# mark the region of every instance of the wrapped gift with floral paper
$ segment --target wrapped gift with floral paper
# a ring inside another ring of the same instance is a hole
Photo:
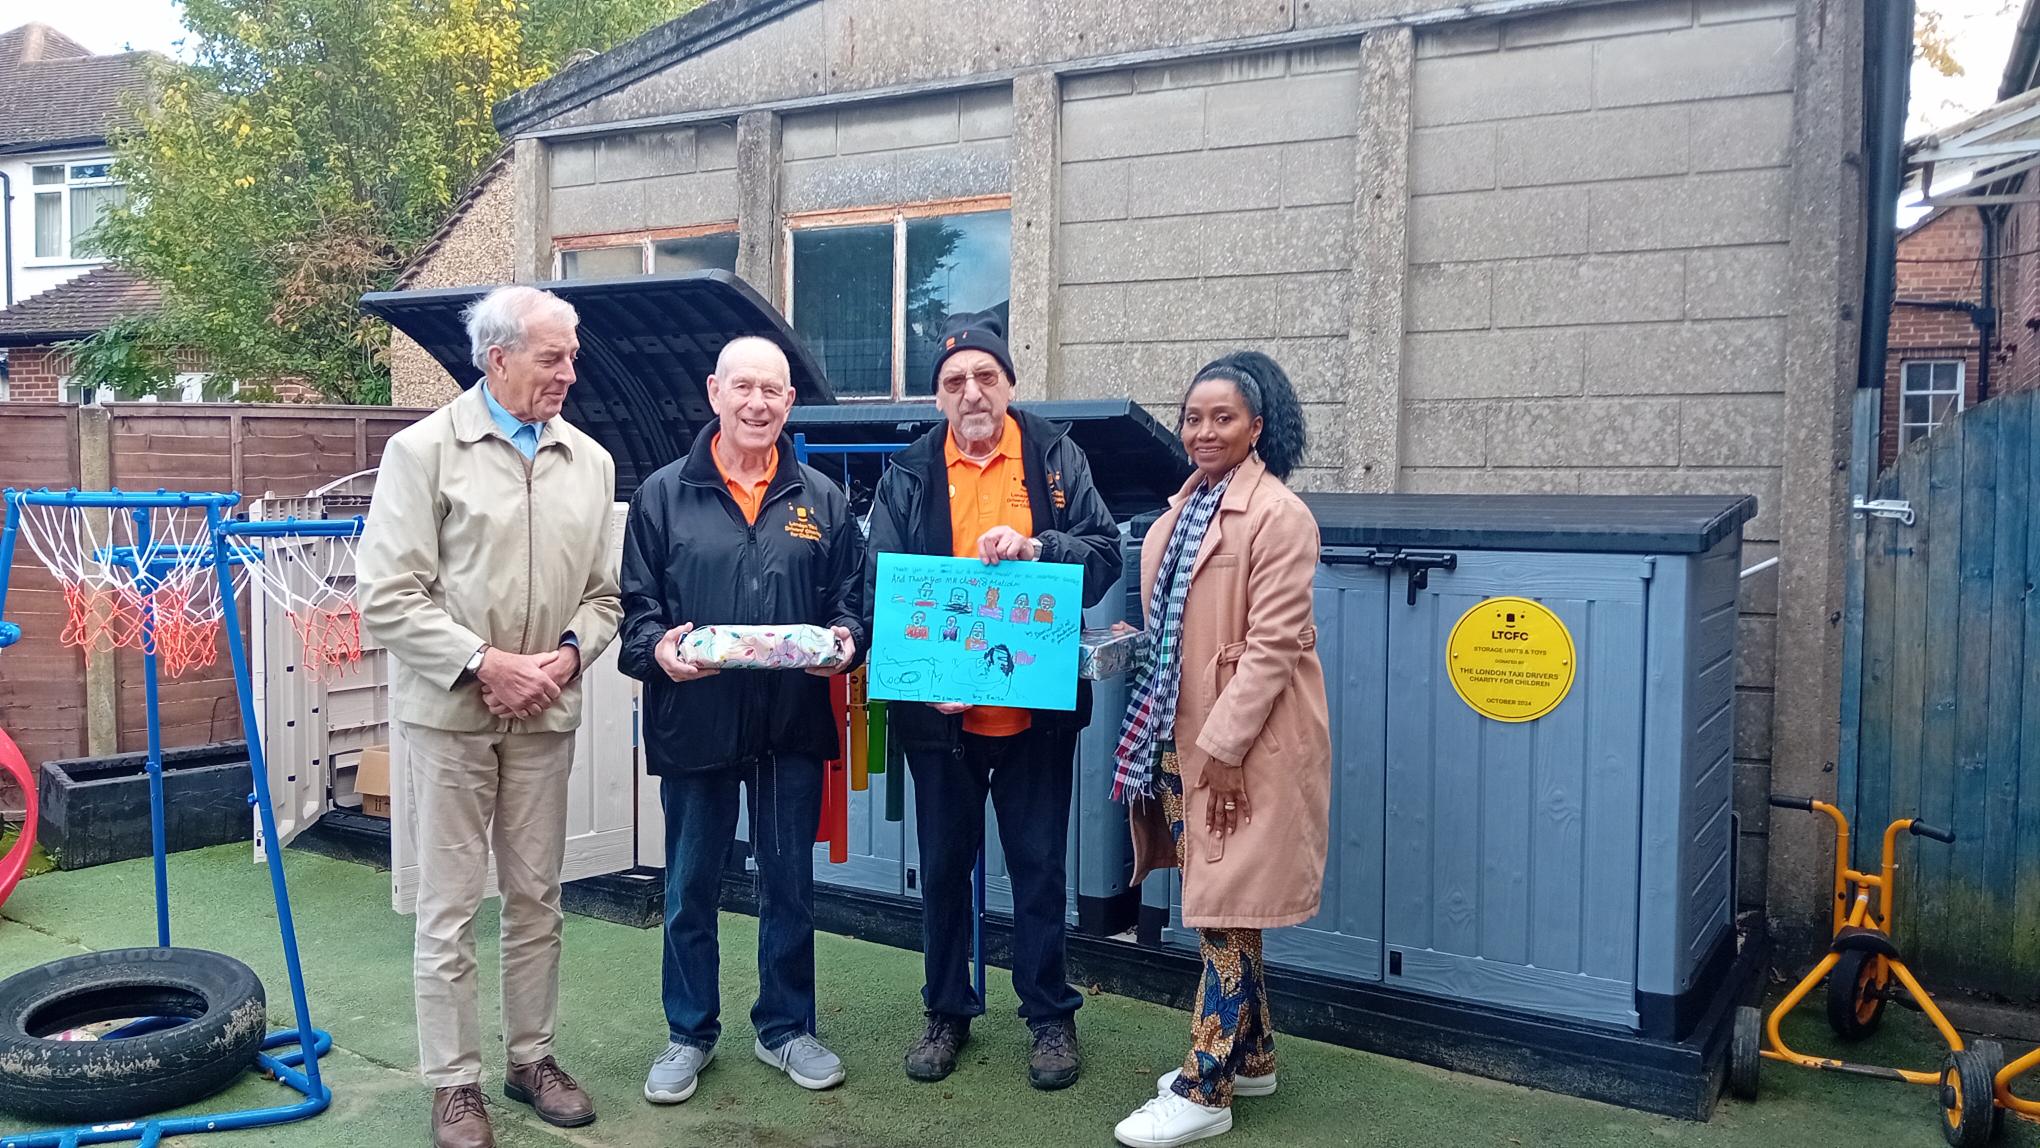
[[[709,625],[694,629],[680,640],[680,657],[696,665],[721,669],[761,669],[774,670],[830,668],[842,663],[842,651],[830,628],[811,625],[733,625]]]

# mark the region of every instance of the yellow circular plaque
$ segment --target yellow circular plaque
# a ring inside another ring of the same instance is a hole
[[[1472,709],[1494,720],[1517,723],[1535,720],[1552,712],[1568,695],[1576,675],[1576,653],[1570,633],[1554,613],[1536,601],[1518,597],[1496,597],[1483,601],[1462,615],[1450,633],[1447,650],[1448,672],[1453,688]]]

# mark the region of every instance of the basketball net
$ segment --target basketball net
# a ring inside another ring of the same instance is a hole
[[[17,497],[20,536],[63,587],[67,622],[60,641],[90,653],[126,648],[156,655],[165,674],[175,676],[216,661],[222,609],[213,564],[212,540],[204,507],[160,507],[147,510],[148,534],[144,543],[134,510],[32,504]]]
[[[283,611],[303,646],[302,666],[311,681],[327,680],[352,670],[361,657],[360,617],[353,594],[357,536],[338,537],[308,536],[264,539],[262,561],[249,563],[264,596]]]

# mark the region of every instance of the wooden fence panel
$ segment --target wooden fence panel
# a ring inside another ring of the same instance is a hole
[[[61,588],[25,543],[18,544],[10,572],[5,618],[22,626],[23,640],[0,653],[0,722],[31,762],[78,756],[85,748],[84,657],[60,642],[67,612]],[[42,404],[0,404],[0,488],[70,488],[79,482],[77,408]]]
[[[295,495],[377,464],[387,439],[429,410],[224,403],[220,404],[115,404],[109,408],[111,484],[130,490],[240,491],[248,500],[271,492]],[[9,728],[33,762],[85,753],[84,658],[59,643],[65,610],[60,590],[31,553],[18,553],[6,607],[8,619],[22,622],[29,637],[0,656],[0,725]],[[76,406],[16,403],[0,405],[0,485],[75,487],[81,474]],[[222,649],[214,666],[160,681],[160,713],[164,744],[170,748],[238,738],[243,735],[226,651]],[[124,751],[146,748],[146,713],[141,656],[125,649],[114,658],[119,747]],[[248,614],[245,600],[239,609],[245,631]]]
[[[2026,728],[2040,718],[2040,537],[2033,529],[2032,501],[2040,496],[2040,393],[2001,397],[1964,413],[1909,449],[1879,481],[1878,497],[1905,500],[1917,514],[1913,526],[1882,518],[1870,524],[1865,571],[1864,682],[1856,789],[1851,795],[1857,866],[1874,868],[1883,828],[1893,818],[1912,817],[1947,826],[1958,835],[1954,846],[1912,837],[1902,839],[1897,929],[1902,944],[1934,988],[1969,987],[2040,1000],[2040,734]]]

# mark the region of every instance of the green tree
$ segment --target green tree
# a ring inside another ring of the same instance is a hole
[[[223,380],[301,379],[337,402],[387,402],[386,328],[356,312],[361,293],[385,287],[502,144],[490,116],[497,101],[550,75],[580,53],[600,51],[692,8],[702,0],[184,0],[192,63],[160,66],[151,103],[136,108],[136,126],[116,141],[117,171],[129,188],[126,205],[110,214],[95,236],[112,259],[163,286],[167,307],[142,343],[172,341],[203,350]]]

